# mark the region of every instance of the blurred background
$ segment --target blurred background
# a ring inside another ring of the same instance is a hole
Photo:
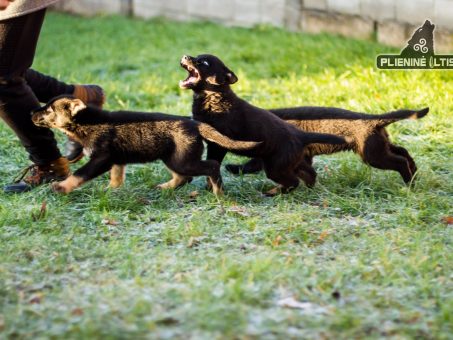
[[[430,19],[436,26],[435,33],[435,53],[453,52],[453,0],[288,0],[99,0],[65,0],[54,5],[54,10],[74,13],[83,15],[116,14],[146,18],[161,17],[184,21],[193,20],[204,20],[222,23],[226,25],[248,27],[261,24],[287,28],[291,30],[314,33],[327,32],[362,39],[372,39],[384,44],[402,48],[415,29],[423,24],[426,19]]]

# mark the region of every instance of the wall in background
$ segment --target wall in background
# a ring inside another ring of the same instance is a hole
[[[313,33],[328,32],[363,39],[375,38],[382,43],[403,48],[415,29],[423,24],[426,18],[436,24],[435,35],[435,49],[437,53],[453,52],[453,0],[63,0],[53,7],[58,10],[85,15],[93,15],[102,13],[131,15],[143,18],[162,16],[177,20],[206,20],[218,22],[228,25],[248,27],[259,24],[268,24],[293,30]]]

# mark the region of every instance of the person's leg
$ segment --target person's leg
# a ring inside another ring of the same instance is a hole
[[[25,79],[27,83],[31,88],[34,93],[40,102],[47,103],[51,99],[57,96],[65,94],[73,94],[75,86],[66,84],[66,83],[60,81],[53,77],[45,75],[35,70],[31,69],[27,69],[25,75]]]
[[[73,95],[88,104],[100,107],[104,104],[105,96],[102,87],[95,85],[77,85],[67,84],[53,77],[41,73],[33,69],[28,69],[25,74],[25,79],[40,102],[46,103],[51,99],[57,96],[64,95]]]
[[[31,14],[0,22],[0,116],[14,131],[28,152],[32,161],[36,164],[41,165],[60,157],[60,153],[57,147],[53,134],[50,130],[37,127],[31,122],[31,111],[40,106],[39,101],[24,79],[25,72],[32,63],[41,26],[46,12],[42,10]]]
[[[46,10],[36,12],[8,20],[0,21],[0,116],[14,131],[29,154],[31,159],[37,167],[37,173],[44,175],[34,178],[39,185],[48,173],[43,170],[49,170],[51,175],[49,179],[53,176],[57,178],[65,177],[69,172],[68,166],[62,159],[52,132],[48,129],[40,128],[34,125],[31,120],[31,111],[41,105],[31,89],[25,81],[25,72],[32,64],[39,34]],[[56,164],[57,168],[53,169]]]
[[[34,164],[41,165],[46,164],[60,157],[61,155],[57,147],[57,143],[51,130],[35,126],[31,120],[31,111],[39,107],[40,103],[23,79],[19,79],[15,81],[10,81],[5,85],[0,85],[0,116],[10,127],[15,133],[27,151]]]

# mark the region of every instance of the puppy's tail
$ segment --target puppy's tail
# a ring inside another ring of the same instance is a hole
[[[216,143],[222,147],[227,149],[240,150],[247,150],[256,147],[262,143],[260,142],[256,142],[240,141],[234,140],[222,134],[215,129],[211,126],[205,123],[201,123],[198,125],[198,129],[201,135],[205,140]]]
[[[304,145],[315,143],[326,144],[344,144],[352,142],[352,141],[353,140],[348,137],[344,137],[330,134],[316,133],[306,132],[301,132],[299,135],[299,139],[303,144]]]
[[[379,115],[376,121],[376,126],[380,127],[384,127],[397,121],[407,119],[418,119],[422,118],[427,115],[429,111],[429,107],[424,108],[418,111],[405,109],[394,111],[381,115]]]

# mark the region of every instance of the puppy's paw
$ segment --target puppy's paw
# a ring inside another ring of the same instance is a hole
[[[52,188],[55,192],[67,194],[71,192],[76,188],[80,186],[85,181],[80,177],[76,177],[78,176],[71,175],[63,181],[59,182],[56,182],[52,183]]]
[[[308,188],[312,188],[315,186],[316,182],[316,176],[312,175],[309,174],[305,172],[301,172],[300,174],[299,172],[299,177],[304,183]]]
[[[172,188],[171,181],[167,182],[156,185],[156,188],[159,189],[163,190]]]
[[[125,179],[125,166],[123,165],[113,165],[113,166],[110,172],[110,182],[109,184],[111,188],[117,188],[121,186],[124,183]]]
[[[315,186],[316,182],[315,178],[314,180],[304,181],[306,182],[304,182],[307,187],[311,189],[312,188]]]
[[[213,190],[213,186],[211,180],[208,178],[207,177],[206,184],[206,190],[211,191]]]
[[[224,191],[222,187],[217,186],[213,186],[213,192],[215,196],[222,196],[224,195]]]
[[[109,182],[109,188],[114,189],[121,187],[123,183],[123,181],[119,182],[110,180],[112,181]]]
[[[63,182],[54,182],[52,183],[51,184],[51,188],[54,192],[64,194],[66,194],[70,192],[66,190],[68,189],[63,185],[60,184]]]
[[[265,196],[269,197],[273,197],[282,193],[281,187],[279,186],[278,186],[264,193]]]

